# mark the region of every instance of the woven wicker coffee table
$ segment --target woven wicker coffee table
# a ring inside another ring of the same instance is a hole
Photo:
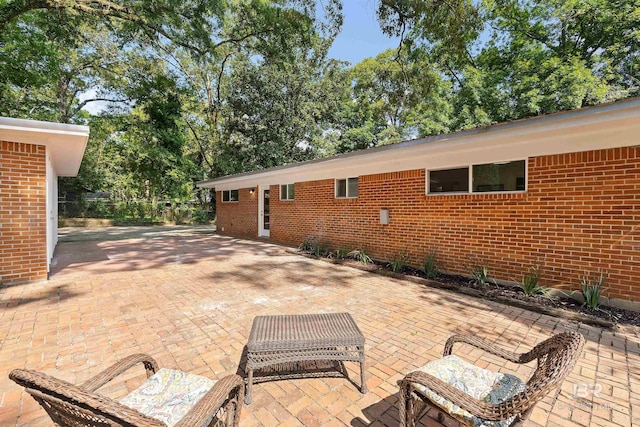
[[[361,393],[367,393],[364,367],[365,353],[364,349],[365,339],[352,317],[347,313],[267,316],[258,316],[254,319],[247,346],[247,370],[245,404],[251,403],[253,383],[280,379],[337,376],[348,376],[342,361],[360,362],[361,375]],[[262,370],[262,375],[256,375]]]

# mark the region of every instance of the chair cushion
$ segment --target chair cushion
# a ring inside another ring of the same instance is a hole
[[[525,390],[526,386],[521,380],[513,375],[490,371],[476,366],[454,355],[450,355],[431,362],[418,370],[429,374],[447,383],[477,399],[490,404],[497,404],[520,392]],[[504,427],[510,425],[515,417],[502,421],[486,421],[473,416],[472,414],[433,392],[425,386],[414,383],[414,387],[445,411],[450,414],[466,420],[475,426],[494,427]]]
[[[216,381],[198,375],[186,373],[181,371],[163,368],[159,370],[138,388],[119,401],[124,405],[137,410],[146,415],[164,422],[170,427],[174,425],[183,418],[198,401],[213,387]]]

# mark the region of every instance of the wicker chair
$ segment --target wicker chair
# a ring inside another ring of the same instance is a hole
[[[18,369],[12,371],[8,377],[25,388],[46,411],[57,426],[219,426],[237,426],[242,405],[244,390],[243,380],[238,375],[230,375],[216,382],[205,377],[169,369],[159,369],[155,360],[146,354],[136,354],[119,361],[109,368],[78,386],[63,381],[37,371]],[[96,393],[96,390],[138,363],[142,363],[146,369],[147,381],[120,401],[116,401]]]
[[[536,345],[531,351],[520,354],[504,350],[476,337],[459,335],[449,338],[444,349],[444,357],[408,374],[399,382],[400,390],[400,414],[401,426],[415,426],[416,422],[432,407],[438,410],[438,420],[443,421],[443,411],[464,425],[475,426],[499,427],[518,425],[528,418],[535,404],[542,399],[552,390],[558,388],[575,365],[584,344],[584,338],[580,333],[566,332],[554,336]],[[465,343],[512,362],[522,364],[537,360],[537,368],[526,383],[514,376],[490,371],[475,366],[451,354],[454,343]]]

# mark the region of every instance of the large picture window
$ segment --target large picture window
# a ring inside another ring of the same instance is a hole
[[[352,178],[340,179],[336,179],[335,184],[335,198],[358,198],[358,180],[357,176]]]
[[[464,167],[440,170],[430,170],[427,174],[429,194],[450,193],[460,193],[509,192],[526,191],[526,160],[520,160],[473,165]]]
[[[293,184],[288,184],[284,185],[280,185],[280,199],[283,200],[294,200],[295,195],[294,191],[295,185]]]
[[[222,192],[222,201],[225,202],[237,202],[239,199],[239,191],[237,190],[226,190]]]

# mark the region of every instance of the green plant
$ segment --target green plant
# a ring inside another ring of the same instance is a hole
[[[135,218],[142,220],[146,218],[147,210],[147,203],[143,201],[139,201],[135,203],[133,207],[135,212]]]
[[[409,258],[405,250],[404,250],[393,257],[389,264],[390,268],[391,268],[392,272],[401,272],[408,264]]]
[[[203,209],[198,207],[193,210],[192,217],[192,222],[196,224],[205,224],[210,222],[210,220],[208,212]]]
[[[530,267],[528,272],[523,275],[523,281],[520,287],[526,295],[545,295],[549,292],[549,288],[539,285],[539,281],[541,277],[542,273],[543,264],[535,264]]]
[[[607,275],[601,272],[599,276],[595,275],[590,280],[586,275],[581,281],[580,290],[584,299],[584,304],[591,310],[598,310],[600,303],[600,299],[605,288],[604,285]]]
[[[489,281],[489,268],[486,262],[476,259],[472,258],[467,266],[467,270],[472,277],[474,284],[484,287]]]
[[[299,251],[320,257],[325,256],[329,253],[327,246],[323,244],[315,237],[307,237],[304,241],[299,247]]]
[[[423,261],[423,270],[425,275],[428,279],[432,279],[436,278],[438,274],[437,259],[437,253],[436,249],[432,249],[425,257]]]
[[[351,251],[346,256],[357,261],[368,264],[368,263],[372,263],[373,261],[369,255],[367,254],[363,248],[358,248]]]
[[[339,247],[335,252],[335,258],[339,259],[343,259],[347,258],[349,252],[348,249],[347,249],[343,247]]]
[[[174,220],[176,224],[181,224],[186,223],[190,216],[191,212],[191,207],[182,205],[179,205],[172,209],[172,215]]]

